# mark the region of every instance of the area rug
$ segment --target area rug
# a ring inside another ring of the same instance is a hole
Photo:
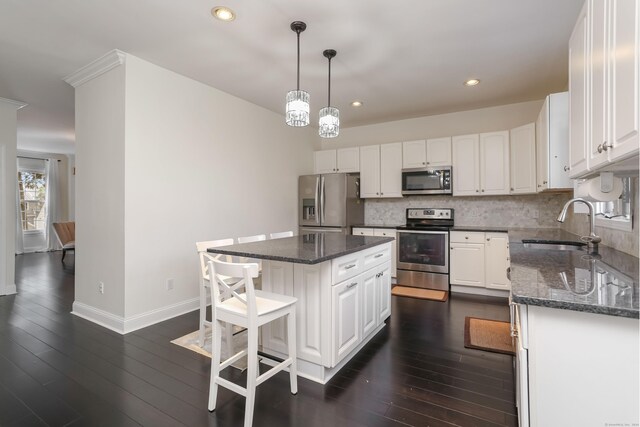
[[[199,346],[198,339],[199,332],[198,330],[171,341],[172,343],[210,358],[212,357],[211,349],[212,347],[212,336],[209,328],[207,327],[205,338],[205,343],[204,348]],[[238,327],[234,327],[233,346],[236,351],[247,347],[247,333],[245,329]],[[243,357],[231,365],[239,370],[245,370],[247,366],[247,358]],[[223,332],[222,345],[221,362],[229,357],[225,335]]]
[[[509,322],[499,321],[469,317],[465,317],[464,346],[468,348],[506,354],[515,355],[515,351],[510,332],[510,326]]]
[[[394,287],[391,291],[392,295],[404,297],[408,297],[420,299],[432,300],[442,302],[447,301],[448,297],[448,292],[435,290],[418,288],[408,287],[398,285]]]

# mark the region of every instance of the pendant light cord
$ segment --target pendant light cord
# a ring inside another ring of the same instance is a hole
[[[329,62],[328,79],[328,105],[326,106],[330,107],[331,105],[330,99],[331,91],[331,58],[329,58]]]
[[[299,85],[300,77],[300,31],[298,30],[296,31],[297,35],[297,89],[299,92],[300,83]]]

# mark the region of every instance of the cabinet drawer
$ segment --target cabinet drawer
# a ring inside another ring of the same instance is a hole
[[[485,243],[485,233],[481,232],[471,232],[455,231],[450,232],[450,241],[458,243]]]
[[[364,264],[363,269],[366,270],[391,259],[391,247],[390,243],[382,245],[363,251],[364,259]]]
[[[352,235],[370,236],[374,236],[374,230],[370,228],[353,228]]]
[[[354,277],[364,271],[364,254],[360,251],[359,253],[351,254],[337,258],[332,261],[332,283],[337,284]]]
[[[390,229],[382,228],[384,229],[377,228],[373,230],[374,236],[387,237],[391,237],[396,238],[396,230],[394,229]]]

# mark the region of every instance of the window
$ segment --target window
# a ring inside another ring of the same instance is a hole
[[[44,173],[31,171],[22,170],[18,172],[18,183],[20,202],[21,219],[23,231],[44,231],[46,223],[46,205],[45,201],[46,195],[46,179]]]
[[[620,198],[614,201],[606,202],[594,202],[596,221],[596,225],[611,228],[622,230],[631,231],[633,222],[634,190],[633,181],[631,177],[622,178],[623,186],[623,190]]]

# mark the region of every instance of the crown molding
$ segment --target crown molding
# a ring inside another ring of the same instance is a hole
[[[116,49],[114,49],[103,56],[93,61],[87,65],[72,73],[63,78],[63,80],[75,88],[120,65],[124,64],[126,60],[126,53]]]
[[[0,97],[0,103],[5,103],[13,106],[18,110],[28,105],[28,104],[23,102],[9,99]]]

